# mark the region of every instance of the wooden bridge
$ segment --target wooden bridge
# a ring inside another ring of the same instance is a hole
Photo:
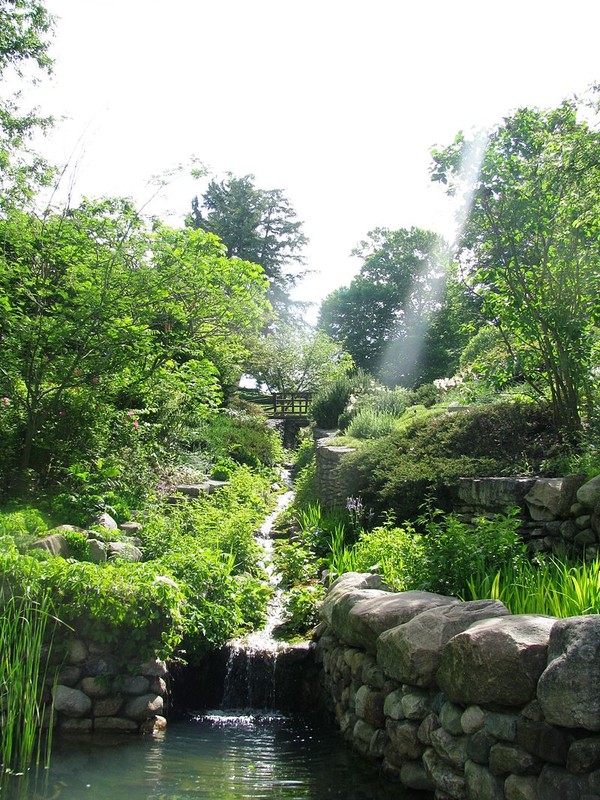
[[[309,412],[312,399],[312,394],[308,392],[300,392],[296,393],[272,393],[272,412],[269,416],[274,419],[299,419],[307,417]]]

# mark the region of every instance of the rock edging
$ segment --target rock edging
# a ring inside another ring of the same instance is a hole
[[[125,733],[150,733],[165,729],[169,705],[168,672],[165,662],[156,659],[122,666],[116,655],[106,652],[93,643],[86,642],[81,639],[73,639],[68,644],[66,661],[49,688],[49,700],[53,705],[54,724],[61,733],[74,734],[98,732]]]
[[[377,576],[348,573],[333,584],[323,604],[323,622],[318,631],[317,659],[321,666],[325,700],[344,736],[361,754],[380,762],[384,771],[410,789],[426,791],[441,800],[549,800],[600,796],[600,616],[579,617],[563,620],[537,615],[513,615],[498,601],[463,602],[423,592],[382,593]]]

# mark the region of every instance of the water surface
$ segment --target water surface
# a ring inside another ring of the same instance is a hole
[[[277,798],[288,800],[327,800],[337,798],[348,800],[403,800],[410,798],[398,785],[382,782],[375,767],[357,756],[336,731],[307,720],[268,713],[263,714],[215,712],[172,723],[161,737],[80,738],[75,741],[62,740],[55,745],[51,767],[42,784],[27,793],[28,800],[205,800],[233,800],[239,798]]]

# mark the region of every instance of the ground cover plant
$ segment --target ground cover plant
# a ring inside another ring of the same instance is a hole
[[[379,515],[391,510],[398,520],[413,519],[419,514],[419,508],[426,496],[434,496],[436,505],[447,508],[451,503],[451,490],[459,477],[529,473],[539,467],[552,451],[559,447],[553,430],[551,416],[542,405],[524,402],[502,402],[472,407],[469,411],[449,413],[447,407],[410,417],[410,407],[405,414],[406,421],[387,436],[365,443],[344,459],[341,468],[342,479],[352,495],[360,495],[365,503]]]

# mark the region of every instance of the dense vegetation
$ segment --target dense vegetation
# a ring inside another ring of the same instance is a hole
[[[598,473],[599,205],[597,100],[594,94],[584,122],[580,105],[570,101],[553,110],[522,109],[495,126],[481,147],[459,134],[451,146],[433,153],[432,178],[465,199],[464,220],[455,254],[435,233],[416,228],[374,229],[354,250],[363,263],[356,279],[324,300],[316,333],[303,324],[289,294],[302,268],[305,234],[283,192],[258,188],[252,176],[213,177],[180,229],[144,217],[127,198],[86,199],[74,207],[39,207],[39,189],[58,174],[27,149],[30,135],[50,122],[19,109],[16,97],[0,108],[0,570],[5,607],[3,673],[22,661],[23,644],[38,653],[51,632],[57,642],[73,632],[118,649],[124,659],[149,653],[195,661],[235,635],[262,625],[270,592],[253,533],[272,504],[284,449],[260,407],[239,398],[240,377],[248,373],[273,392],[314,391],[313,420],[320,426],[336,429],[356,450],[343,467],[352,494],[345,507],[322,511],[314,495],[314,446],[309,436],[296,452],[297,503],[280,525],[287,533],[276,550],[288,612],[284,635],[302,634],[317,621],[316,609],[328,579],[349,569],[378,570],[393,589],[421,588],[465,597],[500,596],[514,610],[560,614],[598,611],[598,564],[531,563],[518,538],[514,515],[468,524],[445,511],[454,481],[464,475]],[[20,75],[27,63],[47,71],[49,16],[36,0],[0,1],[0,80],[10,67]],[[94,522],[105,511],[121,523],[136,517],[142,562],[113,558],[100,564],[90,561],[88,530],[102,543],[119,536]],[[15,726],[3,729],[3,768],[24,763],[19,742],[36,743],[15,715]],[[53,557],[30,545],[60,522],[82,527],[64,532],[70,557]],[[216,493],[185,501],[175,495],[177,484],[201,482],[208,477],[229,482]],[[13,685],[34,685],[41,675],[21,670]],[[33,639],[25,644],[16,620],[28,618]],[[3,679],[3,708],[15,701]]]

